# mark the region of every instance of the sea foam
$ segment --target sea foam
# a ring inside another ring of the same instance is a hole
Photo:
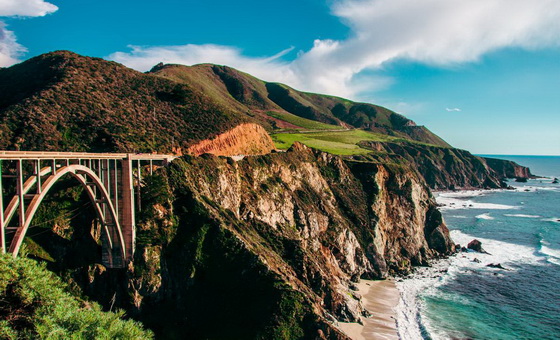
[[[481,190],[479,191],[451,192],[439,192],[436,196],[436,200],[441,210],[473,209],[488,210],[512,210],[519,209],[519,206],[506,205],[502,204],[488,203],[476,202],[467,198],[483,196],[491,191],[485,191]]]
[[[504,216],[511,217],[528,218],[540,218],[543,216],[535,215],[517,214],[504,214]]]
[[[478,215],[475,217],[478,219],[490,220],[494,220],[494,217],[490,216],[490,214],[489,213],[486,213]]]

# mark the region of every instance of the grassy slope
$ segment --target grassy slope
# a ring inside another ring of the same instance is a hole
[[[290,113],[281,111],[282,112],[274,111],[268,111],[266,114],[270,116],[297,126],[301,129],[312,130],[340,130],[341,126],[322,123],[317,121],[312,120],[300,117]]]
[[[8,68],[0,69],[0,149],[85,151],[168,152],[175,148],[184,149],[198,141],[209,138],[226,131],[243,122],[254,121],[242,106],[234,107],[218,99],[220,95],[211,97],[205,93],[206,89],[135,71],[113,62],[81,56],[70,52],[60,51],[36,57]]]
[[[326,132],[294,133],[277,133],[272,136],[277,148],[282,149],[287,149],[296,141],[300,142],[310,147],[334,154],[341,155],[354,155],[371,153],[371,150],[360,147],[358,143],[364,141],[393,142],[397,143],[399,142],[417,144],[417,142],[411,142],[404,138],[389,136],[378,133],[355,129],[346,131]]]

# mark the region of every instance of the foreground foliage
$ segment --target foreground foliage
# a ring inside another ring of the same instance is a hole
[[[23,258],[15,259],[3,254],[0,258],[0,338],[5,339],[145,339],[153,338],[151,332],[143,329],[137,322],[122,320],[123,312],[103,312],[97,304],[78,300],[67,292],[65,284],[57,277],[46,269],[44,265],[38,264],[32,260]]]

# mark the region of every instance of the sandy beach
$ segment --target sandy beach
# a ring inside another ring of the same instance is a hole
[[[395,285],[391,279],[382,281],[362,280],[357,285],[359,289],[359,293],[362,297],[362,302],[365,308],[371,313],[371,317],[367,318],[363,318],[363,325],[356,323],[339,323],[339,328],[353,340],[373,339],[377,340],[394,339],[398,339],[396,327],[396,315],[394,310],[399,301],[399,292]]]

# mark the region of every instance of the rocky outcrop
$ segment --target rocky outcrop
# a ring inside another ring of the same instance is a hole
[[[264,128],[257,124],[247,123],[236,127],[211,139],[204,140],[188,148],[188,153],[197,156],[206,153],[213,154],[219,156],[250,155],[262,155],[271,152],[275,147],[272,140]]]
[[[529,169],[510,161],[484,158],[472,155],[469,151],[452,148],[445,148],[421,144],[378,142],[362,142],[361,145],[372,150],[372,154],[365,156],[356,156],[357,160],[373,160],[384,163],[394,163],[409,167],[414,171],[418,171],[422,176],[431,189],[441,190],[450,189],[497,188],[503,188],[507,185],[503,182],[504,178],[520,177],[527,178],[531,176]]]
[[[496,174],[502,178],[524,178],[526,179],[534,177],[531,173],[530,168],[526,167],[520,165],[515,162],[501,159],[492,158],[484,157],[484,159],[487,164]]]

